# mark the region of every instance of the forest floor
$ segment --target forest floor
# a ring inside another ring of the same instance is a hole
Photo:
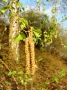
[[[20,44],[20,59],[18,63],[17,63],[13,60],[9,61],[11,60],[8,60],[8,41],[6,37],[5,37],[2,44],[2,49],[0,51],[0,90],[67,90],[67,64],[63,59],[59,58],[59,56],[52,54],[48,53],[48,51],[46,52],[40,52],[37,48],[35,49],[36,57],[36,61],[37,67],[35,75],[34,74],[33,79],[32,81],[31,77],[27,77],[25,73],[25,56],[24,45],[21,41]]]

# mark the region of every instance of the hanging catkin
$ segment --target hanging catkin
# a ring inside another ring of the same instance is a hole
[[[26,61],[26,74],[30,75],[28,76],[32,75],[32,77],[35,73],[35,70],[37,67],[35,63],[35,50],[34,49],[35,47],[33,39],[33,31],[31,26],[30,29],[28,33],[29,35],[26,39],[25,43],[25,47]]]
[[[25,48],[26,60],[26,74],[30,75],[30,57],[29,46],[29,42],[28,44],[29,38],[26,38],[25,44]]]
[[[31,75],[34,75],[35,73],[36,64],[35,63],[35,52],[34,47],[35,49],[33,39],[33,34],[32,27],[30,27],[29,38],[30,51],[30,55],[31,59],[30,57],[31,61]]]

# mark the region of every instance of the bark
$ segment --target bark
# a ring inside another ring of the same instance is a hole
[[[9,59],[17,61],[19,60],[19,42],[17,43],[14,42],[14,38],[15,38],[19,31],[19,26],[18,15],[18,11],[17,4],[18,0],[11,0],[10,5],[11,3],[11,12],[10,10],[11,16],[10,21],[10,25],[9,38]]]

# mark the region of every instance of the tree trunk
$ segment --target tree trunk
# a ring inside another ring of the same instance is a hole
[[[10,5],[11,3],[11,8],[10,15],[11,13],[10,21],[10,25],[9,38],[9,59],[17,61],[19,60],[19,42],[17,43],[14,42],[14,38],[15,38],[19,31],[19,27],[18,14],[18,10],[17,6],[18,0],[11,0]]]

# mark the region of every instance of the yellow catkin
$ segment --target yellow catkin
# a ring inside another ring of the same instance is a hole
[[[29,38],[26,38],[25,44],[25,48],[26,60],[26,74],[30,75],[30,58],[29,47],[29,43],[28,42]]]
[[[30,46],[31,58],[31,72],[32,70],[31,74],[34,75],[35,73],[35,54],[34,47],[34,43],[32,42],[31,41]]]
[[[25,48],[26,60],[26,74],[34,76],[35,72],[35,71],[37,67],[35,63],[35,50],[34,49],[35,47],[33,39],[33,34],[32,27],[30,27],[29,33],[29,37],[26,38],[25,44]]]
[[[31,75],[34,75],[35,73],[36,64],[35,63],[35,52],[34,48],[35,48],[33,40],[33,35],[32,26],[29,33],[29,41],[30,49],[30,53],[31,59],[30,57],[31,61]]]

